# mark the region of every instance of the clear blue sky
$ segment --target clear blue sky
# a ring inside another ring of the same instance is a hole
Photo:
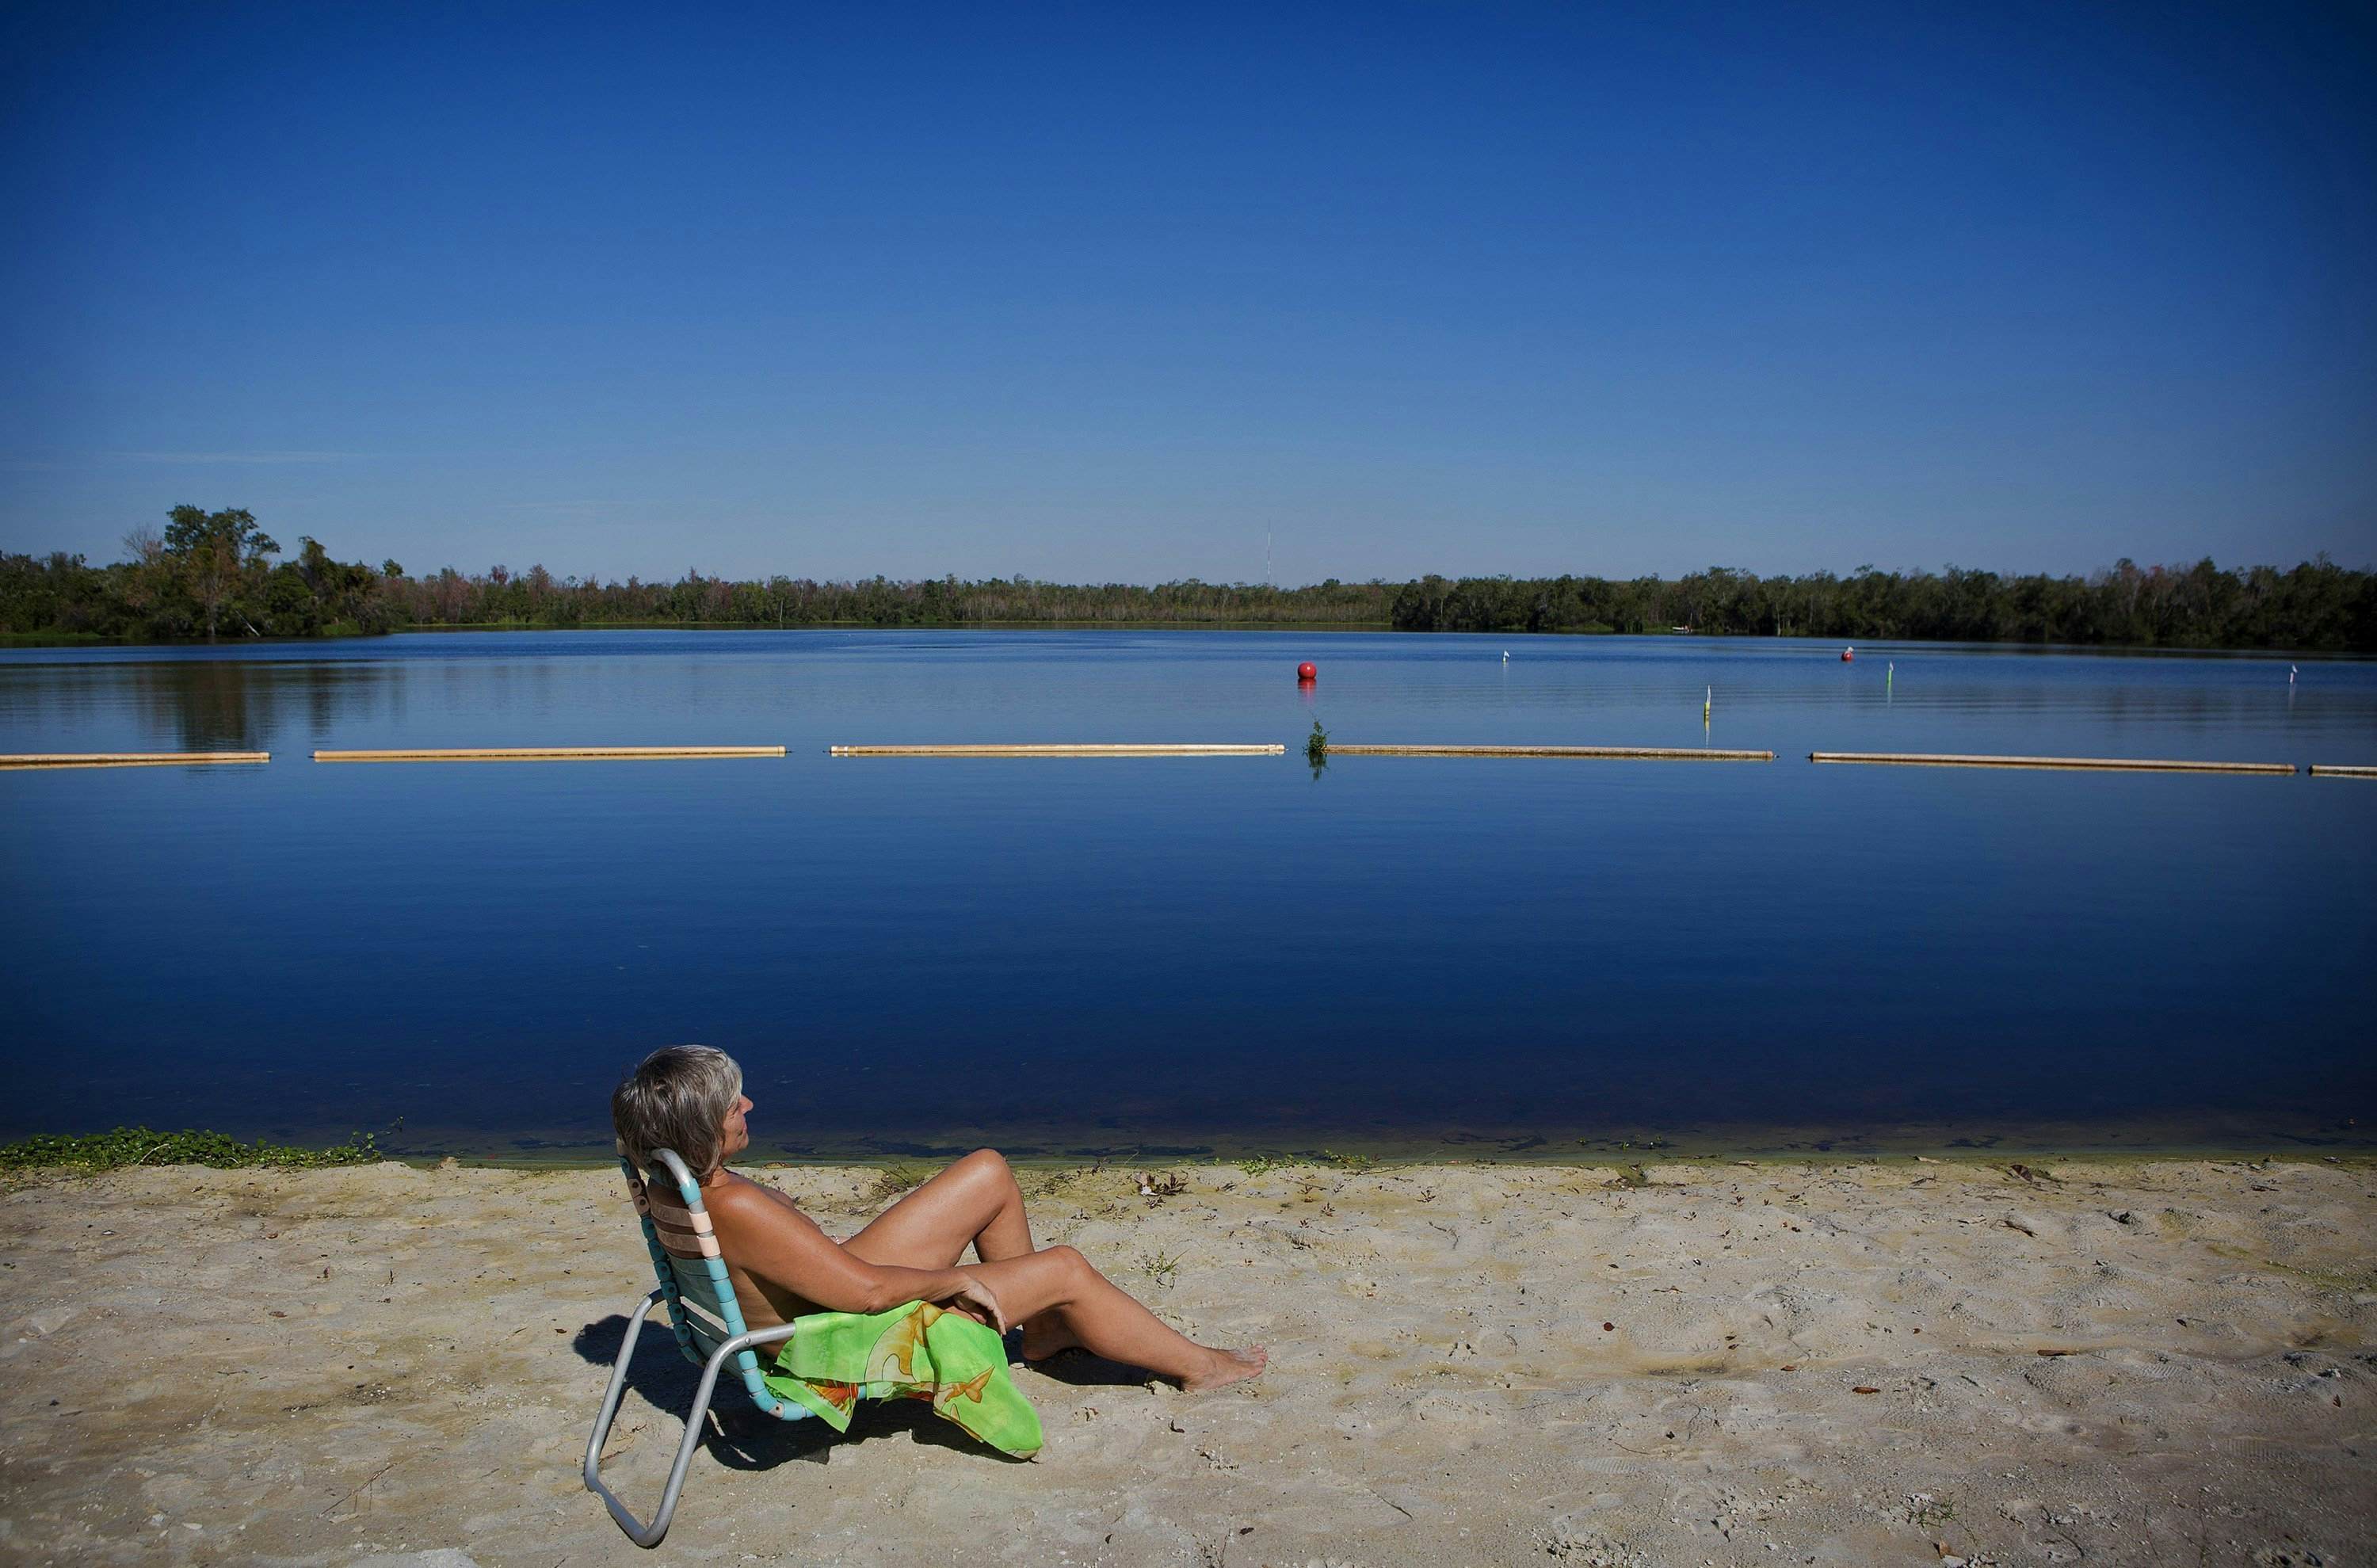
[[[18,2],[0,31],[0,547],[118,557],[122,533],[179,502],[248,507],[286,546],[311,533],[342,557],[583,574],[1026,575],[1064,580],[1260,580],[1271,526],[1279,578],[1941,565],[2084,570],[2114,560],[2377,558],[2377,9],[2278,5],[905,6],[109,6]]]

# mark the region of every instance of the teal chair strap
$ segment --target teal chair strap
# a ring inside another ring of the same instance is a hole
[[[651,1174],[639,1172],[622,1149],[621,1162],[681,1352],[693,1363],[705,1364],[725,1343],[747,1332],[747,1325],[701,1197],[699,1183],[674,1150],[654,1149]],[[735,1352],[730,1363],[755,1404],[771,1415],[791,1420],[810,1413],[768,1389],[758,1357],[748,1348]]]

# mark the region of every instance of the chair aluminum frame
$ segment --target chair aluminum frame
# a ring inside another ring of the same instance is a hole
[[[747,1332],[725,1341],[706,1361],[659,1507],[649,1525],[643,1525],[599,1477],[601,1453],[621,1402],[631,1359],[644,1320],[667,1294],[657,1287],[639,1302],[630,1319],[584,1457],[583,1477],[586,1487],[599,1495],[622,1531],[640,1548],[655,1548],[668,1531],[694,1454],[704,1434],[704,1418],[711,1403],[721,1371],[733,1357],[752,1347],[780,1343],[794,1336],[794,1324]]]
[[[660,1282],[632,1311],[585,1454],[582,1474],[585,1486],[601,1497],[615,1522],[639,1548],[656,1548],[670,1526],[723,1371],[736,1361],[747,1390],[767,1413],[790,1421],[810,1415],[804,1406],[771,1397],[761,1383],[753,1348],[780,1344],[795,1336],[797,1323],[752,1331],[746,1328],[723,1263],[713,1252],[700,1261],[704,1272],[695,1279],[713,1293],[727,1334],[705,1358],[698,1352],[692,1314],[681,1298],[685,1284],[678,1269],[691,1266],[691,1261],[674,1257],[663,1246],[649,1211],[640,1218]],[[667,1301],[679,1348],[703,1369],[660,1504],[649,1526],[640,1522],[599,1476],[602,1449],[615,1421],[641,1330],[653,1307]],[[699,1185],[679,1155],[668,1149],[651,1151],[656,1171],[665,1169],[692,1215],[702,1215]],[[622,1155],[622,1166],[633,1185],[649,1179]],[[701,1338],[719,1337],[705,1328]],[[647,1201],[639,1195],[639,1211]]]

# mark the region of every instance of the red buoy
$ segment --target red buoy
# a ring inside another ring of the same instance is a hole
[[[1296,674],[1300,684],[1314,682],[1317,678],[1317,666],[1309,661],[1299,664]]]
[[[1854,652],[1853,647],[1844,649],[1840,655],[1841,662],[1854,662]]]

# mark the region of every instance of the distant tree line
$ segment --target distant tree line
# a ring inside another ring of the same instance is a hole
[[[1678,578],[1422,579],[1393,589],[1390,620],[1397,630],[1655,631],[1817,637],[1852,641],[1898,639],[2222,649],[2270,648],[2377,652],[2377,573],[2337,567],[2323,557],[2288,569],[2264,566],[2222,570],[2207,558],[2187,567],[2141,567],[2127,558],[2091,576],[2009,575],[1949,567],[1944,572],[1886,572],[1864,566],[1845,578],[1829,572],[1768,577],[1716,567]]]
[[[296,558],[274,563],[281,548],[245,509],[216,511],[183,505],[171,509],[165,529],[137,528],[125,538],[126,560],[92,568],[82,556],[55,552],[44,557],[0,552],[0,633],[85,636],[141,640],[369,634],[397,629],[409,620],[394,587],[401,571],[392,560],[379,569],[335,561],[317,540],[301,536]]]
[[[824,581],[785,576],[738,581],[692,571],[672,582],[555,578],[543,567],[411,577],[392,559],[376,568],[336,561],[310,536],[290,560],[247,511],[174,508],[164,528],[128,534],[126,560],[93,568],[81,556],[0,554],[0,633],[156,640],[374,634],[414,627],[790,626],[950,626],[1030,622],[1379,626],[1411,631],[1692,633],[2189,647],[2377,652],[2377,574],[2318,559],[2291,568],[2140,567],[2126,559],[2089,577],[2011,576],[1969,569],[1764,577],[1719,567],[1677,578],[1425,578],[1400,583],[1329,581],[1290,589],[1245,583],[1058,584],[1017,579]]]

